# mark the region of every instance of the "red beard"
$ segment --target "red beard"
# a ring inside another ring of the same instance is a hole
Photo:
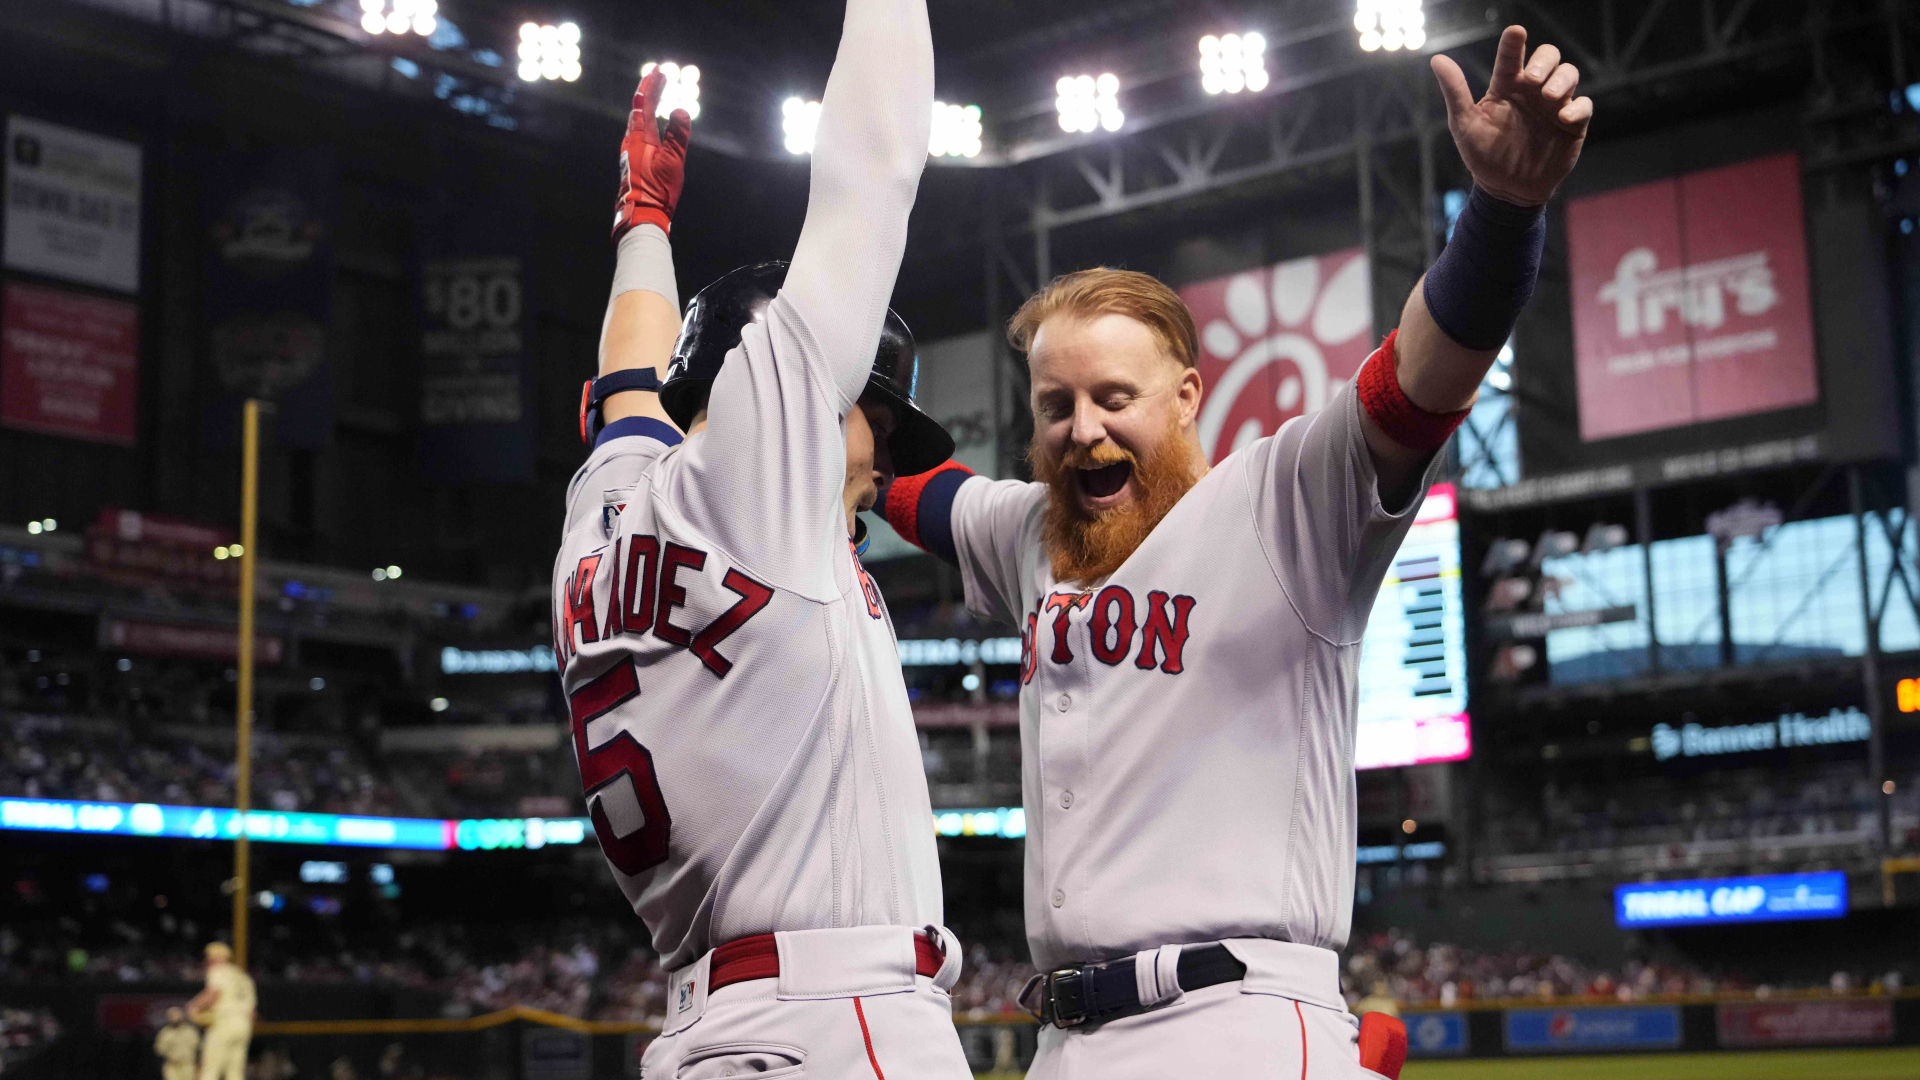
[[[1048,501],[1041,536],[1056,580],[1089,583],[1115,573],[1206,471],[1204,461],[1175,421],[1153,451],[1144,459],[1108,442],[1093,448],[1071,446],[1058,460],[1049,460],[1037,440],[1029,446],[1028,457],[1034,476],[1048,487]],[[1123,461],[1132,464],[1132,480],[1139,484],[1140,497],[1092,516],[1080,505],[1077,473],[1082,467],[1108,465]]]

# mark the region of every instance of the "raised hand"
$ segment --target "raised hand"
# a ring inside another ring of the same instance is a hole
[[[1475,102],[1460,67],[1446,55],[1435,55],[1431,62],[1447,111],[1448,125],[1460,154],[1478,187],[1504,201],[1523,206],[1543,205],[1572,169],[1580,154],[1593,110],[1592,98],[1575,96],[1580,74],[1572,64],[1562,63],[1556,46],[1541,45],[1526,59],[1527,31],[1518,25],[1507,27],[1499,40],[1492,78],[1485,95]]]
[[[630,229],[647,222],[667,232],[683,186],[685,159],[691,132],[691,117],[683,108],[673,111],[662,139],[656,120],[657,107],[666,85],[666,75],[657,69],[644,78],[635,91],[626,134],[621,145],[621,179],[612,234],[616,244]]]

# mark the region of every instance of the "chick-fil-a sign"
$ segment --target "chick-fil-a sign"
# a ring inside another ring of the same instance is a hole
[[[1197,426],[1203,450],[1213,464],[1261,436],[1273,434],[1287,419],[1320,409],[1345,382],[1350,381],[1374,346],[1368,260],[1358,248],[1298,259],[1188,285],[1178,291],[1194,315],[1201,345],[1198,367],[1206,389]]]
[[[1567,215],[1581,434],[1589,441],[1810,404],[1818,397],[1798,156],[1784,154],[1572,200]]]

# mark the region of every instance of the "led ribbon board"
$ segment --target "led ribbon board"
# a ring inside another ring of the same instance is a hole
[[[1470,756],[1471,742],[1467,712],[1464,631],[1455,490],[1451,484],[1437,484],[1427,494],[1379,592],[1364,632],[1359,669],[1358,719],[1354,752],[1354,768],[1361,769],[1461,760]]]
[[[1844,871],[1822,872],[1673,881],[1622,885],[1615,889],[1616,924],[1626,929],[1674,926],[1842,918],[1848,911],[1848,883]]]
[[[240,812],[223,808],[31,799],[0,799],[0,829],[129,836],[231,840],[239,837],[243,828],[252,841],[426,850],[536,848],[552,844],[576,845],[584,842],[588,828],[586,818],[457,820],[400,818],[269,811]]]

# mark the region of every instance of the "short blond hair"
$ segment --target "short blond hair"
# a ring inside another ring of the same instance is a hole
[[[1008,324],[1008,341],[1022,355],[1028,352],[1043,322],[1060,313],[1086,318],[1119,313],[1143,324],[1172,358],[1186,368],[1196,367],[1198,347],[1196,326],[1189,308],[1171,288],[1149,274],[1103,267],[1075,272],[1056,278],[1024,303]]]
[[[232,952],[229,946],[222,942],[216,941],[205,946],[204,955],[209,961],[220,962],[226,962],[231,960]]]

